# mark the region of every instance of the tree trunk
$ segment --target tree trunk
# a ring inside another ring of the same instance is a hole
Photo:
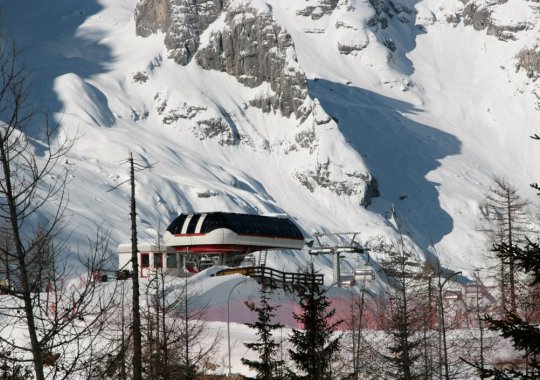
[[[24,304],[24,310],[32,351],[35,374],[37,380],[44,380],[43,357],[42,348],[38,339],[34,315],[31,289],[25,260],[26,256],[20,236],[17,208],[17,201],[14,196],[12,190],[10,161],[7,153],[5,149],[5,135],[0,136],[0,157],[2,164],[5,181],[5,194],[10,216],[9,216],[13,236],[15,250],[20,269],[21,277],[22,296]]]
[[[136,212],[135,187],[134,164],[132,155],[130,152],[130,159],[129,157],[130,167],[131,197],[131,203],[130,212],[131,220],[132,264],[133,271],[132,282],[132,310],[133,320],[132,325],[134,350],[132,363],[133,367],[133,380],[142,380],[142,349],[141,326],[140,308],[139,303],[140,296],[139,283],[138,248],[137,235]]]

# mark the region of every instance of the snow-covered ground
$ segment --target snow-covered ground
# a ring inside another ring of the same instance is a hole
[[[193,353],[199,344],[206,348],[215,344],[215,349],[211,354],[211,367],[205,368],[208,372],[218,374],[229,374],[229,356],[232,374],[254,375],[253,371],[242,364],[242,358],[256,360],[258,355],[243,344],[257,341],[256,330],[247,327],[244,323],[256,321],[256,315],[245,306],[244,302],[258,300],[260,287],[254,280],[238,275],[211,277],[213,270],[209,269],[188,279],[165,277],[166,308],[176,304],[174,312],[183,317],[185,289],[187,285],[189,304],[189,315],[203,317],[202,322],[190,319],[190,323],[203,327],[202,332],[194,337],[191,342]],[[131,308],[131,281],[113,281],[97,284],[94,296],[90,296],[83,302],[87,305],[82,311],[72,307],[70,291],[85,283],[79,277],[65,283],[63,292],[42,293],[41,301],[49,314],[42,321],[66,314],[70,318],[72,314],[78,316],[64,326],[64,331],[71,331],[72,336],[89,326],[95,326],[89,331],[96,331],[98,327],[93,323],[94,319],[107,321],[104,329],[99,328],[99,336],[92,342],[93,350],[84,352],[86,333],[75,341],[66,344],[67,350],[56,347],[54,352],[65,352],[62,363],[69,363],[80,351],[83,358],[89,354],[99,355],[107,352],[110,343],[121,335],[120,315],[124,314],[125,322],[129,326]],[[479,345],[478,328],[467,329],[454,326],[455,321],[447,308],[449,324],[447,335],[452,371],[463,371],[455,379],[471,379],[474,371],[458,358],[466,352],[470,361],[478,355]],[[275,341],[282,344],[279,350],[279,356],[286,360],[285,368],[293,369],[289,359],[288,349],[293,348],[289,340],[293,328],[299,328],[292,316],[292,312],[299,312],[294,294],[275,289],[271,296],[273,305],[279,305],[273,322],[280,321],[285,325],[274,333]],[[353,289],[339,289],[332,286],[327,292],[337,310],[335,318],[345,320],[334,336],[341,336],[343,349],[333,366],[337,371],[343,363],[351,364],[347,328],[350,318],[351,296],[359,294]],[[374,352],[384,352],[390,343],[384,331],[372,329],[363,324],[363,333],[368,344],[364,347],[371,362],[364,365],[366,373],[380,365]],[[485,358],[488,362],[495,358],[505,360],[516,355],[494,332],[484,331]],[[155,289],[162,277],[141,279],[140,285],[141,297],[141,310],[143,316],[155,315]],[[7,326],[2,324],[2,334],[7,334],[17,342],[26,342],[28,338],[27,328],[22,320]],[[12,307],[12,298],[6,295],[0,295],[0,308]],[[12,353],[16,357],[30,357],[17,347]],[[69,379],[85,379],[84,373],[73,373]],[[102,315],[90,305],[107,307]],[[143,318],[144,337],[148,332],[148,319]],[[430,334],[438,334],[435,328]],[[47,366],[46,372],[53,369]],[[200,327],[191,327],[195,331]],[[172,334],[180,332],[173,330]]]

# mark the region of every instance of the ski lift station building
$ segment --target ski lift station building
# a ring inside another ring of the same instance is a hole
[[[182,276],[195,273],[214,265],[221,265],[238,266],[247,254],[258,251],[281,249],[302,249],[304,245],[304,236],[298,227],[287,217],[277,217],[221,212],[182,214],[173,220],[167,228],[161,246],[156,243],[139,243],[137,256],[139,267],[139,276],[146,277],[156,270],[165,270],[172,275]],[[131,244],[120,244],[118,248],[119,260],[119,267],[121,271],[132,271],[131,258]]]

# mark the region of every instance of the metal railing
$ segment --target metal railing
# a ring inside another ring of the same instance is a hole
[[[288,284],[307,283],[311,281],[311,275],[307,273],[285,272],[264,266],[258,266],[254,267],[244,267],[224,269],[215,273],[214,276],[220,276],[238,274],[248,276],[255,279],[259,282],[268,280],[277,285],[280,284]],[[323,285],[324,281],[324,274],[314,274],[314,281],[319,285]]]

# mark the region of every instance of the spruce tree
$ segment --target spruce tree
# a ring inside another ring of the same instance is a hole
[[[294,318],[304,329],[293,329],[290,341],[294,347],[289,350],[290,358],[304,375],[291,374],[291,378],[298,379],[323,380],[332,379],[331,365],[333,356],[339,351],[341,336],[336,337],[332,335],[342,320],[331,322],[335,314],[335,309],[331,308],[331,304],[326,295],[326,290],[322,288],[316,280],[315,271],[312,264],[310,268],[306,273],[306,281],[295,286],[295,290],[299,298],[300,313],[293,313]]]
[[[283,361],[276,359],[277,354],[280,344],[273,339],[272,332],[283,327],[282,323],[271,323],[275,315],[275,310],[280,306],[272,306],[269,302],[270,287],[262,285],[261,292],[260,302],[258,306],[253,302],[244,302],[250,311],[256,312],[258,317],[257,321],[253,323],[246,323],[247,326],[257,330],[258,342],[244,343],[247,348],[256,352],[259,354],[259,360],[251,360],[243,358],[241,360],[243,364],[249,367],[257,372],[256,379],[269,380],[279,378],[276,374],[278,369],[283,365]]]

